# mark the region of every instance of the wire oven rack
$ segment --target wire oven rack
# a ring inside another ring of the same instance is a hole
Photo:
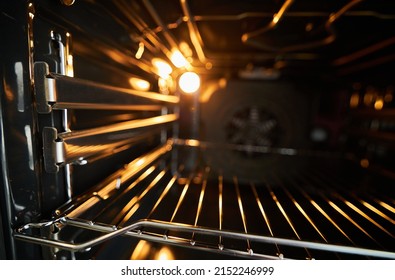
[[[15,230],[14,237],[20,240],[70,251],[86,251],[99,244],[121,235],[139,239],[240,257],[272,259],[298,259],[395,258],[395,200],[369,189],[355,188],[359,183],[318,165],[284,178],[273,174],[259,183],[239,181],[237,177],[227,180],[207,166],[200,165],[188,172],[178,165],[178,172],[174,172],[167,158],[175,149],[175,143],[169,143],[148,154],[136,159],[87,193],[78,197],[55,211],[54,218],[49,221],[27,224]],[[352,176],[359,179],[363,177]]]

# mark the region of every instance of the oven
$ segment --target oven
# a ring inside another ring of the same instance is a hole
[[[395,114],[394,84],[395,64],[394,1],[346,0],[337,1],[259,0],[232,1],[182,0],[38,0],[34,1],[2,1],[1,6],[1,95],[0,104],[1,174],[0,259],[345,259],[395,259],[395,192],[394,188]]]

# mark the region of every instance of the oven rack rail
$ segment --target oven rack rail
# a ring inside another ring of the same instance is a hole
[[[172,230],[180,232],[190,233],[192,235],[199,234],[215,236],[219,238],[229,238],[253,241],[278,245],[290,246],[309,249],[322,250],[332,252],[391,259],[395,259],[395,253],[391,252],[337,245],[272,237],[270,236],[263,236],[238,232],[227,231],[183,224],[152,220],[141,220],[122,228],[118,228],[114,226],[77,219],[64,217],[42,223],[30,223],[18,229],[14,235],[16,239],[25,241],[41,245],[53,247],[74,252],[78,252],[89,251],[92,247],[115,237],[123,235],[145,240],[185,247],[192,247],[200,250],[215,251],[226,254],[244,256],[253,256],[258,258],[273,259],[285,259],[283,254],[276,256],[267,255],[255,253],[250,249],[243,251],[225,248],[220,244],[217,246],[196,243],[194,239],[188,239],[171,236],[164,234],[162,235],[143,231],[146,227],[159,229],[165,232]],[[105,233],[104,235],[82,243],[77,244],[69,242],[28,235],[23,232],[29,229],[53,226],[71,226],[83,229]]]
[[[349,182],[340,176],[335,176],[327,170],[311,169],[306,172],[284,180],[275,176],[259,185],[254,183],[243,185],[234,177],[232,182],[225,182],[222,175],[211,171],[209,167],[200,165],[185,174],[182,164],[176,173],[168,164],[168,156],[178,148],[168,144],[134,160],[87,193],[78,197],[55,211],[55,216],[52,220],[41,223],[29,223],[15,230],[14,237],[19,240],[71,251],[86,251],[97,245],[121,235],[193,249],[205,250],[216,253],[253,258],[276,259],[290,258],[307,259],[316,259],[321,257],[319,252],[330,253],[329,258],[343,258],[343,254],[368,258],[382,258],[395,259],[395,230],[395,201],[390,198],[367,193],[360,193],[349,190],[350,186],[356,182]],[[70,228],[76,229],[83,238],[70,237],[67,233]],[[297,248],[298,252],[289,254],[287,248]],[[99,236],[86,234],[91,231],[96,232]],[[86,241],[86,235],[90,236]]]

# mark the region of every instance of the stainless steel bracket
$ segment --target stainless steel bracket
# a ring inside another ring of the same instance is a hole
[[[176,106],[179,102],[179,97],[171,95],[166,95],[154,92],[146,92],[111,86],[48,72],[49,70],[48,65],[44,62],[35,62],[34,67],[35,89],[38,113],[45,114],[49,113],[54,109],[86,109],[90,110],[94,109],[103,110],[119,110],[160,111],[165,106]]]
[[[51,127],[45,127],[43,131],[43,138],[44,158],[44,162],[45,170],[50,173],[54,173],[59,171],[59,165],[65,162],[65,146],[62,140],[58,138],[58,133],[56,129]]]
[[[125,146],[134,144],[156,134],[160,134],[162,130],[170,127],[179,118],[174,113],[165,115],[142,119],[138,119],[119,123],[100,127],[94,129],[90,129],[68,132],[59,133],[55,128],[49,127],[45,127],[43,131],[44,159],[45,168],[47,172],[58,172],[60,166],[67,164],[80,164],[85,163],[94,156],[104,156],[113,154],[117,149]]]

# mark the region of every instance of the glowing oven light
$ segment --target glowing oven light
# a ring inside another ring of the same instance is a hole
[[[185,93],[190,94],[195,93],[200,87],[200,78],[196,73],[192,72],[186,72],[182,74],[179,79],[179,86],[181,90]]]

